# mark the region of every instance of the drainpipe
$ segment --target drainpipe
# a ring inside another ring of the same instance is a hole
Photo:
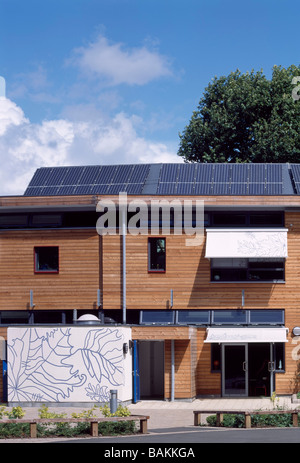
[[[171,340],[171,401],[174,401],[175,397],[175,341],[173,340]]]
[[[127,209],[127,193],[120,193],[120,212],[122,224],[122,230],[121,228],[122,238],[122,300],[123,320],[123,324],[126,324],[126,231],[127,213],[126,215]],[[122,199],[124,196],[124,202]]]

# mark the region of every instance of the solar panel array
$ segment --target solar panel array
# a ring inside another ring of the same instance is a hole
[[[25,196],[45,196],[76,195],[92,195],[96,194],[107,195],[117,194],[120,192],[126,192],[129,194],[142,194],[142,190],[149,171],[149,164],[143,164],[139,165],[91,166],[67,167],[39,168],[35,173],[25,192]]]
[[[270,195],[283,194],[284,189],[282,171],[282,165],[278,164],[176,164],[167,164],[162,166],[157,193],[166,195],[170,194],[185,195]]]
[[[63,167],[41,168],[36,171],[24,194],[26,196],[96,195],[115,195],[121,192],[138,195],[148,194],[159,195],[197,195],[201,196],[212,195],[269,195],[300,194],[300,164],[204,164],[200,163],[188,164],[180,163],[176,164],[143,164]]]
[[[297,194],[300,194],[300,164],[292,164],[291,167],[291,171],[293,180]]]

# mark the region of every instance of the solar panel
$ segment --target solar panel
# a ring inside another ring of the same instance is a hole
[[[211,194],[214,195],[226,195],[230,194],[230,184],[228,183],[214,183],[212,186],[212,190]]]
[[[230,188],[230,194],[233,195],[247,195],[248,193],[248,183],[231,183]]]
[[[108,194],[108,190],[110,185],[106,184],[97,184],[92,186],[92,193],[93,195],[97,194],[101,194],[103,195]]]
[[[210,181],[211,181],[212,177],[213,169],[213,164],[199,164],[197,166],[195,178],[195,182],[198,183],[206,183]]]
[[[42,195],[45,196],[54,196],[60,193],[58,193],[59,188],[56,186],[44,186],[42,190]]]
[[[178,183],[185,182],[189,183],[194,182],[195,177],[196,173],[197,164],[183,164],[182,166],[181,164],[178,173]]]
[[[178,195],[193,195],[194,191],[194,183],[189,182],[185,183],[181,182],[177,184],[177,191],[176,191]]]
[[[87,195],[92,194],[93,185],[80,185],[80,186],[76,186],[74,189],[74,195]]]
[[[114,179],[114,183],[117,184],[129,183],[128,182],[132,172],[132,165],[121,165],[123,166],[118,166],[117,169]]]
[[[131,183],[126,186],[126,192],[129,194],[142,194],[143,186],[145,184],[137,184]]]
[[[83,185],[92,185],[97,181],[95,180],[99,177],[101,169],[101,166],[87,166],[83,168],[83,170],[80,182]]]
[[[236,183],[244,183],[248,181],[248,173],[249,169],[248,168],[248,164],[231,164],[231,182]]]
[[[167,182],[176,183],[178,172],[180,164],[166,164],[162,166],[160,178],[160,182],[164,183]]]
[[[290,169],[292,177],[296,190],[297,194],[300,194],[300,164],[291,164],[290,167]]]
[[[216,164],[213,168],[213,182],[216,183],[222,183],[224,184],[229,183],[231,171],[231,165],[229,164],[222,164],[220,165]]]
[[[129,181],[129,183],[143,183],[145,182],[148,175],[150,169],[150,165],[148,164],[143,164],[141,165],[134,165],[133,168]]]
[[[41,196],[42,190],[42,188],[40,187],[28,187],[25,193],[26,196]]]
[[[57,195],[72,195],[74,194],[75,186],[71,186],[67,185],[69,186],[62,186],[57,189]],[[44,194],[44,189],[43,191],[43,196]]]
[[[264,195],[265,193],[265,184],[263,183],[249,183],[248,187],[248,191],[249,195]]]
[[[205,195],[275,195],[300,193],[300,164],[231,164],[196,163],[190,164],[172,163],[174,164],[140,164],[92,166],[66,166],[37,169],[32,178],[24,194],[28,196],[98,194],[116,194],[125,190],[128,194]],[[290,182],[292,177],[294,183]]]
[[[61,179],[60,178],[60,183],[56,183],[58,184],[65,185],[70,185],[74,186],[80,183],[80,178],[82,175],[83,171],[83,167],[70,167],[66,169],[65,173]],[[57,173],[55,177],[59,179],[59,173]]]
[[[28,186],[28,188],[30,187],[43,185],[44,184],[46,179],[49,174],[49,170],[44,168],[39,168],[41,169],[37,169],[32,178]]]
[[[126,188],[126,184],[122,184],[116,183],[118,184],[113,184],[109,186],[107,194],[112,194],[116,195],[120,193],[121,192],[125,192]]]
[[[278,195],[283,194],[283,184],[281,183],[266,183],[265,186],[266,187],[265,192],[268,195]]]
[[[160,194],[172,195],[176,193],[176,183],[173,183],[161,182],[158,187],[158,194],[162,195]]]
[[[194,186],[194,194],[197,195],[211,195],[212,193],[212,187],[211,183],[195,183]]]

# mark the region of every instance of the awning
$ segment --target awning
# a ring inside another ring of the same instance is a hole
[[[231,328],[217,327],[213,327],[211,328],[207,328],[207,337],[204,342],[207,343],[262,343],[278,342],[279,343],[288,342],[287,337],[287,328],[283,327],[258,328],[244,327]]]
[[[206,248],[205,258],[287,258],[287,229],[213,229],[207,229]]]

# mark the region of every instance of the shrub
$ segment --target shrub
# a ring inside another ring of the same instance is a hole
[[[292,415],[288,413],[286,414],[273,414],[251,415],[251,427],[292,427]],[[245,421],[244,415],[238,414],[233,414],[228,415],[224,414],[223,419],[221,426],[225,427],[229,427],[238,428],[244,427]],[[211,426],[216,426],[216,415],[212,415],[207,418],[207,423]]]

